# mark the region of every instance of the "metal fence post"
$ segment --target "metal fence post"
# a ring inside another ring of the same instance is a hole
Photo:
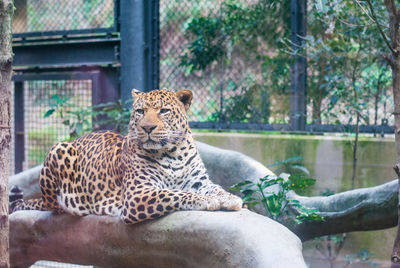
[[[14,173],[18,173],[23,171],[24,155],[24,125],[24,82],[19,81],[14,83],[14,126],[15,124],[14,131],[14,138],[15,136],[14,145],[14,164],[15,168]]]
[[[130,92],[132,88],[136,88],[142,91],[147,91],[152,90],[158,87],[158,68],[158,57],[159,37],[158,17],[159,5],[158,1],[153,0],[149,1],[143,0],[121,0],[120,5],[120,25],[121,47],[120,53],[121,65],[121,97],[123,101],[131,98]]]
[[[302,54],[307,52],[301,48],[303,48],[305,43],[302,37],[306,36],[306,27],[307,19],[306,21],[307,1],[305,0],[291,0],[291,38],[294,50],[299,52],[294,57],[294,62],[291,67],[291,84],[290,107],[290,123],[292,130],[305,131],[306,129],[306,82],[307,72],[306,74],[307,64],[306,57]]]
[[[117,69],[108,67],[102,67],[97,70],[92,77],[92,105],[97,105],[112,102],[117,102],[120,98],[118,75]],[[108,119],[106,115],[99,115],[93,119],[97,122]],[[99,129],[114,129],[115,126],[109,125],[101,124]]]

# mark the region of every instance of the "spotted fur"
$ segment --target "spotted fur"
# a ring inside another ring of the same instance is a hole
[[[41,199],[16,202],[13,211],[26,209],[49,210],[58,213],[68,213],[81,216],[90,214],[120,216],[125,223],[133,223],[156,218],[177,210],[239,210],[242,206],[241,199],[225,191],[219,186],[211,182],[193,140],[186,116],[186,112],[191,104],[192,94],[190,90],[182,90],[175,93],[164,90],[156,90],[145,94],[134,90],[132,93],[134,100],[128,135],[124,136],[111,131],[101,131],[88,134],[69,142],[58,143],[49,152],[40,175]]]

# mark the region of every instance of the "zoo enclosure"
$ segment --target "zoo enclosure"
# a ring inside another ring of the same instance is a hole
[[[236,1],[184,1],[72,0],[51,1],[47,0],[16,0],[13,41],[14,59],[14,154],[14,171],[17,172],[42,162],[44,155],[52,144],[66,136],[68,132],[59,116],[43,118],[45,113],[50,109],[55,96],[67,98],[77,104],[75,109],[83,109],[89,106],[113,101],[130,99],[130,89],[152,90],[159,87],[172,89],[189,88],[194,91],[195,98],[189,117],[193,128],[326,132],[340,132],[354,130],[354,126],[337,124],[313,124],[308,115],[306,87],[307,62],[302,55],[288,55],[280,59],[280,66],[286,71],[282,75],[286,94],[275,95],[268,89],[281,81],[274,81],[274,69],[267,69],[275,63],[264,60],[272,53],[266,41],[262,39],[252,48],[256,53],[249,54],[246,44],[230,46],[222,58],[204,63],[204,68],[196,68],[196,62],[191,58],[196,39],[192,34],[205,29],[212,35],[221,34],[220,29],[226,21],[226,8],[236,8],[228,4]],[[292,0],[287,2],[291,12],[287,18],[290,22],[290,38],[295,48],[303,46],[307,25],[306,18],[307,0]],[[381,125],[367,125],[359,127],[361,132],[376,133],[393,133],[393,129],[388,124],[384,113]],[[220,55],[214,49],[221,43],[230,43],[228,39],[216,39],[203,48],[208,53],[198,55]],[[238,0],[238,7],[255,7],[264,1]]]

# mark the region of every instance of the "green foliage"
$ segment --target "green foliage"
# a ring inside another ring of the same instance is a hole
[[[250,87],[243,87],[240,89],[238,84],[231,80],[228,83],[225,91],[228,96],[224,101],[223,110],[219,110],[210,117],[210,121],[218,121],[241,122],[264,123],[268,123],[268,120],[270,113],[269,109],[270,105],[269,97],[265,89],[253,82],[249,82]],[[233,94],[229,98],[229,94],[240,90],[240,94]]]
[[[129,100],[124,103],[121,101],[105,103],[85,108],[77,107],[73,104],[70,97],[61,97],[58,95],[52,95],[49,104],[50,109],[48,109],[44,115],[44,118],[51,116],[59,117],[62,122],[69,130],[69,136],[66,140],[72,140],[85,134],[99,129],[103,126],[112,126],[114,130],[122,134],[127,134],[129,126],[130,112],[129,108],[133,100]]]
[[[59,117],[63,124],[69,128],[69,139],[71,140],[76,138],[92,130],[92,118],[93,114],[91,109],[76,107],[71,101],[71,97],[61,97],[58,95],[52,95],[52,96],[49,102],[49,107],[52,107],[44,113],[44,118],[48,117],[53,115]]]
[[[217,18],[207,17],[201,17],[199,18],[193,18],[188,24],[186,30],[186,35],[191,35],[195,36],[191,44],[189,44],[187,52],[181,56],[181,65],[188,67],[188,72],[195,70],[203,70],[210,64],[217,59],[221,58],[225,52],[221,42],[223,41],[223,37],[221,29],[221,20]]]
[[[248,60],[262,58],[257,49],[261,49],[265,46],[277,47],[278,40],[284,36],[289,36],[289,7],[290,3],[286,1],[261,0],[252,5],[249,4],[245,5],[239,1],[227,0],[222,3],[218,12],[203,16],[193,17],[189,23],[185,26],[185,37],[190,40],[185,51],[181,54],[181,65],[189,66],[190,70],[204,70],[211,64],[219,60],[229,63],[229,55],[234,50],[238,50],[245,55]]]
[[[281,54],[278,49],[281,39],[289,36],[289,13],[290,2],[284,1],[262,0],[249,3],[231,0],[220,2],[216,9],[209,12],[194,12],[184,25],[184,35],[187,41],[179,58],[181,67],[185,69],[185,76],[193,75],[200,72],[212,71],[218,69],[215,75],[220,81],[213,92],[223,91],[223,100],[222,109],[210,115],[208,119],[214,121],[243,122],[268,123],[270,114],[270,100],[272,92],[287,93],[289,86],[289,55],[284,55],[284,60],[280,59]],[[249,66],[244,72],[235,66]],[[223,78],[224,73],[229,73],[232,69],[232,74],[225,74],[227,79]]]
[[[58,133],[57,129],[53,126],[49,126],[39,130],[29,130],[28,134],[29,144],[28,156],[29,166],[32,166],[41,164],[47,155],[47,151],[42,148],[51,148],[57,141]]]
[[[304,189],[315,184],[316,180],[297,175],[291,175],[288,179],[267,175],[266,177],[259,179],[259,181],[255,183],[247,180],[234,185],[229,189],[242,193],[244,203],[250,208],[260,203],[264,207],[265,211],[269,217],[279,222],[283,222],[283,216],[287,216],[290,217],[290,209],[294,210],[296,215],[294,221],[299,224],[310,221],[322,221],[323,217],[319,215],[316,209],[303,207],[298,200],[290,199],[287,193],[292,190]]]
[[[370,124],[371,118],[370,111],[374,109],[372,103],[381,103],[388,88],[391,80],[389,68],[380,56],[385,48],[384,43],[380,40],[377,28],[371,20],[366,1],[337,0],[331,1],[311,0],[313,7],[309,13],[308,34],[306,38],[307,44],[308,70],[309,74],[307,83],[309,100],[313,105],[313,121],[319,123],[325,118],[340,124],[356,124],[356,114],[364,124]],[[382,4],[372,0],[379,18],[384,17],[385,11]],[[329,101],[323,104],[324,98]],[[379,111],[375,107],[375,114]]]
[[[129,127],[129,122],[131,113],[128,107],[132,106],[132,100],[127,100],[124,104],[120,99],[116,102],[111,102],[94,106],[93,109],[95,111],[94,115],[102,119],[100,119],[95,122],[99,125],[109,125],[113,126],[113,130],[114,130],[124,135],[128,133]]]
[[[16,27],[16,31],[28,31],[28,32],[56,30],[69,30],[95,28],[105,28],[112,27],[114,23],[114,1],[110,0],[98,0],[82,1],[81,5],[77,5],[76,1],[60,0],[58,1],[26,1],[27,9],[27,14],[26,18],[27,22],[27,29],[20,29]],[[18,9],[23,7],[17,6]]]

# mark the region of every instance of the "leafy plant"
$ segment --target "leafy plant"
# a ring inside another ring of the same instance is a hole
[[[131,113],[128,107],[132,106],[131,105],[133,100],[127,100],[124,104],[121,100],[117,100],[119,101],[101,104],[94,106],[93,109],[95,111],[94,114],[97,118],[96,124],[99,126],[112,126],[113,130],[123,134],[127,134],[129,129],[129,122]]]
[[[58,116],[62,120],[62,124],[69,128],[69,135],[71,140],[80,136],[92,130],[92,119],[93,113],[91,108],[83,108],[77,107],[70,101],[70,97],[63,98],[58,95],[52,95],[49,103],[50,109],[44,114],[44,118],[54,115]]]
[[[305,207],[297,200],[289,198],[288,192],[292,190],[303,189],[315,184],[315,180],[313,179],[297,175],[292,175],[287,179],[275,176],[267,175],[266,177],[259,179],[259,181],[255,183],[248,180],[233,185],[230,189],[234,191],[240,191],[243,195],[242,199],[246,205],[250,208],[260,203],[264,208],[267,215],[271,218],[279,222],[283,222],[283,216],[290,216],[290,209],[294,209],[296,214],[294,221],[299,224],[310,221],[322,221],[323,217],[319,215],[317,209],[307,208]],[[273,188],[274,186],[278,188]]]
[[[130,112],[129,107],[133,100],[129,100],[124,103],[121,101],[105,103],[85,108],[76,107],[71,101],[71,97],[65,97],[63,98],[58,95],[52,95],[49,105],[50,107],[44,115],[45,118],[51,116],[57,116],[62,120],[62,124],[68,127],[69,131],[69,136],[68,140],[72,140],[89,132],[103,128],[105,126],[123,134],[127,134],[129,126]]]

